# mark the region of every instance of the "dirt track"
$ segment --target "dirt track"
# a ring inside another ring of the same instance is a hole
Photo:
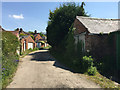
[[[55,65],[55,61],[54,60],[47,51],[48,50],[38,50],[40,51],[32,52],[32,53],[28,55],[23,58],[22,59],[18,67],[18,69],[13,79],[13,80],[7,88],[99,88],[101,87],[97,85],[91,81],[87,80],[84,76],[80,74],[76,74],[64,69],[60,68],[59,66]]]

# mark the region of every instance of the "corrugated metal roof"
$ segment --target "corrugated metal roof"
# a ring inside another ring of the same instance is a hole
[[[76,16],[77,19],[87,28],[89,32],[95,34],[104,33],[108,33],[118,31],[118,20],[120,23],[120,19],[104,19],[96,18],[86,17],[80,16]]]

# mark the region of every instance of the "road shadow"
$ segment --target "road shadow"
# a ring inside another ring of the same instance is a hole
[[[54,66],[58,68],[59,68],[70,71],[74,73],[74,71],[69,68],[64,66],[64,65],[61,64],[56,60],[54,64],[52,65]]]
[[[33,56],[32,57],[31,61],[55,61],[53,57],[49,54],[47,50],[45,52],[44,50],[42,51],[29,54],[29,55]]]
[[[63,70],[68,70],[72,72],[73,72],[73,71],[61,64],[50,54],[48,50],[41,50],[41,51],[29,54],[31,56],[32,56],[31,62],[32,61],[55,61],[53,65],[54,66],[58,68],[65,69]]]
[[[54,67],[60,68],[66,70],[73,72],[73,73],[82,73],[78,71],[72,70],[71,68],[65,67],[65,65],[62,65],[59,61],[56,60],[49,52],[49,50],[40,50],[39,52],[35,52],[35,53],[28,54],[32,56],[32,58],[31,61],[55,61],[53,65]],[[113,80],[117,82],[120,83],[119,81],[120,81],[118,78],[116,79],[116,78],[113,78]],[[102,74],[104,77],[105,75]],[[110,78],[106,76],[107,78]],[[119,74],[120,75],[120,74]],[[117,77],[118,77],[118,76]]]

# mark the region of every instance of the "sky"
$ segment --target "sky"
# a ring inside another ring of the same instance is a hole
[[[49,19],[49,10],[53,10],[52,11],[56,9],[57,6],[58,8],[60,4],[63,4],[59,2],[2,2],[2,27],[6,30],[15,30],[17,28],[23,28],[24,31],[29,32],[27,31],[32,31],[37,30],[37,32],[44,32],[46,31],[47,23]],[[116,2],[85,2],[85,11],[89,14],[87,15],[91,15],[91,17],[100,18],[108,18],[117,19],[118,17],[118,3]],[[78,3],[80,4],[82,3],[80,2]],[[77,3],[79,2],[75,2]]]

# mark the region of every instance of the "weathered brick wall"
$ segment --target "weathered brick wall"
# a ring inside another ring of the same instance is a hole
[[[74,34],[79,34],[80,33],[87,32],[87,30],[81,22],[77,19],[75,19],[73,27],[77,29],[74,31]]]
[[[116,44],[115,46],[116,39],[114,35],[113,41],[112,39],[110,44],[109,40],[110,42],[110,39],[108,35],[86,35],[85,40],[85,48],[86,50],[90,50],[91,54],[96,57],[100,59],[101,57],[102,59],[105,55],[108,56],[112,56],[110,55],[115,56],[116,54]]]
[[[25,38],[21,39],[20,43],[21,41],[21,46],[20,49],[21,47],[21,52],[25,51],[24,50],[24,39]]]
[[[38,33],[37,36],[36,35],[35,40],[37,40],[42,39],[42,38]]]
[[[26,37],[28,38],[23,38],[21,41],[21,48],[23,53],[24,49],[24,48],[27,49],[28,49],[28,43],[31,42],[33,43],[33,48],[37,47],[36,46],[36,43],[34,41],[31,37],[31,36]],[[24,40],[25,42],[26,47],[25,48],[24,45]]]
[[[114,37],[111,44],[109,44],[109,38],[108,40],[109,36],[107,34],[101,35],[100,34],[96,35],[95,34],[93,35],[89,35],[88,36],[89,32],[85,26],[77,19],[75,19],[73,27],[77,29],[74,31],[75,36],[76,35],[79,35],[81,33],[86,32],[85,37],[85,51],[90,50],[91,54],[95,57],[100,58],[104,57],[105,55],[108,56],[106,55],[110,56],[109,55],[115,56],[116,52],[116,47],[115,42],[116,44],[116,39],[114,35]],[[77,42],[76,40],[75,42]]]
[[[25,45],[26,45],[26,49],[28,49],[28,42],[29,38],[24,39],[26,40]]]
[[[27,41],[30,42],[34,43],[34,41],[30,35],[25,39],[29,40]]]
[[[33,46],[34,49],[36,47],[36,43],[34,41]]]

